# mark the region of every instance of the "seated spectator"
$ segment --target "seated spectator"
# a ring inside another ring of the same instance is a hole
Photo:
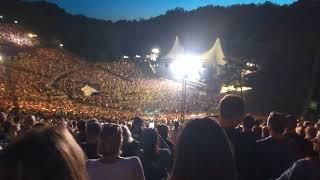
[[[276,112],[272,112],[269,116],[267,121],[267,125],[270,133],[270,136],[264,139],[257,141],[261,160],[262,170],[262,175],[261,179],[270,179],[279,177],[281,174],[283,172],[292,165],[293,162],[300,158],[299,154],[299,150],[297,144],[292,140],[287,138],[283,135],[286,123],[284,115]]]
[[[43,127],[45,128],[35,128],[21,136],[14,142],[8,146],[0,156],[0,179],[11,180],[17,180],[21,179],[28,180],[56,180],[60,179],[69,180],[87,180],[87,177],[85,163],[85,155],[81,149],[67,129],[63,128]]]
[[[126,126],[122,126],[123,134],[123,139],[122,148],[122,152],[121,156],[124,157],[128,157],[135,156],[139,155],[140,151],[140,144],[134,140],[128,127]]]
[[[245,103],[243,98],[239,96],[235,95],[226,95],[220,102],[220,124],[227,134],[235,153],[236,165],[240,177],[238,178],[241,180],[255,180],[259,174],[259,165],[257,161],[256,146],[256,141],[243,135],[239,129],[236,129],[242,121],[245,113]]]
[[[143,146],[143,152],[141,156],[141,159],[145,175],[146,180],[160,180],[167,179],[170,167],[171,159],[171,157],[169,149],[162,149],[161,150],[159,142],[160,143],[158,132],[153,129],[146,129],[143,133],[143,140],[142,138]]]
[[[102,156],[101,158],[93,160],[89,159],[87,163],[88,173],[91,180],[103,180],[107,179],[124,180],[144,180],[144,176],[142,168],[140,161],[137,157],[124,158],[120,156],[120,151],[123,139],[121,126],[114,124],[106,124],[102,129],[101,135],[99,137],[99,152]]]
[[[216,123],[214,119],[208,118],[201,119],[195,119],[190,121],[185,124],[177,141],[177,152],[171,180],[233,180],[237,179],[237,173],[235,165],[235,161],[229,141],[227,137],[220,126]]]
[[[318,157],[314,159],[310,160],[303,159],[299,160],[293,164],[290,168],[281,175],[277,180],[319,180],[320,178],[320,170],[319,172],[320,166],[320,159],[319,161],[320,153],[320,132],[318,132],[317,137],[313,139],[314,146],[314,150],[318,153]]]
[[[98,121],[94,120],[92,120],[88,122],[86,129],[86,135],[85,133],[86,138],[86,142],[81,143],[81,147],[82,147],[88,159],[97,159],[100,157],[98,153],[98,138],[101,132],[102,126],[101,128],[101,124]]]

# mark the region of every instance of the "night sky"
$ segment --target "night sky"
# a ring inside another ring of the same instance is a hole
[[[74,14],[82,14],[91,17],[108,20],[132,19],[147,18],[159,15],[164,13],[168,10],[177,7],[182,7],[188,10],[194,9],[201,6],[209,5],[209,4],[226,6],[234,4],[261,3],[262,3],[266,0],[46,0],[57,4],[68,12]],[[289,4],[295,1],[293,0],[272,0],[270,1],[279,4]]]

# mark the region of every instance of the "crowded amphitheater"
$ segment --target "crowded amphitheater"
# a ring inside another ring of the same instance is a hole
[[[120,121],[127,121],[134,116],[142,116],[148,119],[167,120],[180,120],[182,86],[181,82],[155,76],[150,69],[150,64],[142,60],[132,59],[120,59],[110,63],[91,63],[67,51],[60,47],[43,47],[39,42],[39,38],[16,24],[1,24],[1,32],[0,37],[6,37],[1,39],[1,45],[6,46],[5,50],[15,49],[15,53],[9,56],[3,56],[1,63],[1,104],[2,108],[7,110],[13,107],[18,107],[23,111],[40,112],[46,115],[55,115],[53,114],[65,115],[95,117]],[[221,95],[207,96],[202,93],[196,88],[190,86],[187,91],[186,112],[188,116],[199,116],[213,113]]]
[[[96,61],[87,56],[82,56],[60,40],[49,42],[19,21],[0,14],[0,180],[102,180],[106,179],[119,180],[320,180],[320,120],[315,116],[309,119],[298,115],[265,108],[268,112],[251,112],[247,108],[251,101],[257,109],[264,109],[263,105],[253,103],[260,102],[255,89],[260,83],[244,83],[262,69],[254,60],[240,62],[241,58],[226,58],[220,38],[216,37],[211,48],[198,54],[189,54],[177,35],[165,52],[158,47],[154,47],[145,54],[128,55],[122,54],[112,58]],[[75,15],[80,19],[85,17]]]

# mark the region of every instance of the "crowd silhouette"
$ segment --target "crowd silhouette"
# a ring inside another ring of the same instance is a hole
[[[20,115],[9,112],[1,112],[0,131],[1,148],[0,157],[0,178],[9,180],[26,179],[51,179],[98,180],[103,179],[162,180],[166,179],[175,180],[219,179],[224,180],[265,179],[292,180],[299,179],[314,180],[320,178],[319,168],[320,138],[319,123],[309,122],[300,123],[295,117],[274,111],[269,116],[265,122],[257,121],[254,117],[246,113],[244,99],[237,95],[230,94],[222,98],[219,107],[220,115],[186,120],[181,127],[177,121],[173,126],[163,122],[155,124],[154,128],[149,128],[147,122],[136,116],[126,123],[116,123],[111,119],[104,121],[98,119],[71,121],[53,121],[49,119],[39,119],[36,115],[30,114]],[[268,131],[268,137],[264,131]]]

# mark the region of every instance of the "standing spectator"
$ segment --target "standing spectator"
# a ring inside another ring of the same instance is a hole
[[[140,150],[140,144],[134,140],[128,127],[126,126],[122,126],[123,134],[123,138],[122,149],[121,147],[122,151],[121,157],[126,157],[137,156],[139,154]]]
[[[101,130],[102,128],[100,123],[96,120],[90,120],[87,125],[86,130],[86,135],[85,133],[86,138],[86,142],[81,143],[81,147],[82,147],[88,159],[95,159],[99,158],[98,149],[98,138],[101,132]]]
[[[140,161],[137,157],[124,158],[120,156],[120,151],[123,139],[121,126],[114,124],[106,124],[103,128],[101,134],[99,138],[99,151],[102,156],[101,158],[92,160],[89,159],[87,163],[88,173],[91,180],[102,180],[106,179],[123,180],[144,180],[144,176],[142,168]]]
[[[234,149],[236,162],[236,166],[239,173],[239,180],[254,180],[258,178],[259,172],[259,168],[257,160],[256,148],[256,144],[255,140],[248,138],[241,133],[239,129],[235,128],[242,122],[245,111],[245,102],[243,98],[239,96],[235,95],[226,95],[220,102],[220,124],[227,134],[228,138],[230,139],[232,148]]]
[[[255,125],[252,130],[254,134],[257,138],[258,140],[262,138],[262,130],[261,126],[257,125]]]
[[[306,136],[305,139],[310,142],[311,142],[311,140],[315,138],[317,134],[317,129],[313,126],[309,126],[305,128],[305,132]]]
[[[143,140],[142,138],[143,146],[143,153],[141,157],[141,159],[146,179],[147,180],[166,180],[168,176],[171,160],[170,151],[167,149],[161,149],[159,143],[160,141],[158,133],[153,129],[146,129],[143,133]]]
[[[23,134],[29,130],[35,125],[36,121],[36,120],[34,115],[28,115],[24,117],[21,129],[19,132],[19,136],[21,134]]]
[[[131,130],[132,136],[136,141],[140,142],[142,138],[143,130],[143,122],[142,118],[138,117],[134,117],[133,120],[132,126]]]
[[[255,121],[254,117],[250,115],[246,115],[243,119],[243,129],[242,133],[245,138],[250,139],[252,140],[250,141],[256,141],[260,138],[253,133],[253,128]]]
[[[320,132],[318,132],[317,137],[313,139],[314,146],[314,150],[318,153],[318,155],[315,159],[311,159],[307,160],[308,159],[303,159],[299,160],[293,164],[290,168],[281,175],[277,180],[319,180],[320,178],[320,170],[319,172],[320,166],[320,159],[319,161],[320,153]]]
[[[66,128],[42,127],[44,128],[36,128],[27,132],[22,136],[18,137],[16,141],[9,145],[0,156],[0,179],[11,180],[16,180],[20,179],[29,180],[56,180],[60,179],[69,180],[87,180],[87,176],[85,164],[85,155],[73,137]]]
[[[292,165],[293,162],[299,159],[299,150],[297,145],[294,141],[287,138],[283,135],[286,123],[285,118],[281,113],[273,112],[268,116],[267,124],[270,134],[270,136],[264,139],[257,141],[260,155],[261,159],[262,169],[262,179],[270,179],[279,177],[281,174],[283,172]]]
[[[298,146],[301,153],[301,157],[308,157],[313,155],[312,144],[312,143],[307,141],[303,136],[299,135],[296,131],[297,123],[298,123],[295,117],[290,115],[287,115],[285,119],[286,123],[284,136],[294,141]]]
[[[206,180],[204,179],[213,180],[233,180],[237,179],[237,173],[235,165],[235,161],[232,152],[231,146],[227,137],[221,127],[211,118],[205,118],[201,119],[195,119],[190,121],[183,127],[177,143],[177,152],[171,180]]]
[[[170,130],[170,139],[173,144],[176,144],[176,140],[178,135],[180,124],[178,121],[175,121],[174,124],[174,128],[171,132]]]
[[[85,133],[86,125],[86,121],[82,120],[79,120],[76,124],[77,129],[76,136],[75,134],[76,139],[79,144],[85,142],[86,140],[86,131]]]
[[[162,124],[158,126],[157,129],[160,136],[167,145],[169,148],[171,154],[173,155],[174,153],[174,147],[173,143],[169,140],[168,136],[169,134],[169,130],[168,126],[167,126],[163,124]]]

